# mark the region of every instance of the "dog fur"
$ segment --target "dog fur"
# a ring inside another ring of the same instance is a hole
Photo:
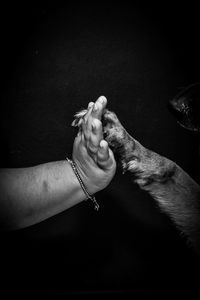
[[[134,183],[138,184],[140,188],[146,191],[155,199],[162,211],[168,215],[179,230],[186,238],[189,244],[193,246],[197,253],[200,254],[200,186],[179,166],[174,162],[144,147],[127,132],[118,119],[116,114],[106,109],[102,117],[102,121],[104,133],[104,137],[115,154],[122,167],[123,172],[131,172]],[[74,126],[81,126],[82,119],[87,111],[83,110],[75,115],[75,119],[72,124]]]

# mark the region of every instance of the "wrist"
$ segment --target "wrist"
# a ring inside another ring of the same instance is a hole
[[[68,195],[69,189],[69,181],[70,183],[70,192],[74,199],[77,199],[77,203],[81,202],[85,200],[85,195],[73,170],[70,164],[70,163],[65,160],[63,161],[63,165],[65,165],[65,174],[63,174],[65,178],[65,191]]]
[[[91,195],[96,193],[101,189],[97,187],[99,186],[95,184],[95,180],[96,176],[92,175],[90,170],[91,166],[87,167],[82,165],[79,160],[72,156],[72,161],[75,163],[76,167],[77,170],[87,190]],[[85,162],[84,163],[85,165]]]
[[[165,157],[159,155],[156,153],[152,152],[149,154],[151,154],[146,161],[146,164],[142,165],[142,169],[137,172],[136,181],[141,187],[143,187],[158,183],[161,184],[165,184],[171,180],[173,179],[175,172],[176,174],[177,167],[175,163]]]
[[[97,210],[99,209],[99,206],[94,196],[90,194],[89,189],[88,191],[87,187],[84,182],[83,179],[82,175],[81,175],[79,170],[75,162],[74,161],[67,158],[67,160],[71,167],[75,176],[76,176],[77,181],[78,181],[83,193],[84,193],[86,199],[84,200],[90,200],[92,203],[93,201],[94,209]]]

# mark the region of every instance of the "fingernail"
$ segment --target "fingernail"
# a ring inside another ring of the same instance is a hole
[[[102,105],[105,101],[105,98],[106,97],[102,96],[99,98],[99,101]]]
[[[101,140],[100,144],[100,148],[105,150],[106,146],[106,142],[103,140]]]
[[[95,103],[93,107],[93,111],[96,112],[98,109],[98,107],[96,103]]]
[[[89,102],[88,107],[89,108],[91,108],[94,104],[94,102]]]

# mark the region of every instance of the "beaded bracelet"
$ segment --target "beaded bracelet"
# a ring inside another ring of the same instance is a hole
[[[89,194],[81,178],[75,163],[74,161],[69,159],[70,158],[66,158],[66,159],[70,164],[79,182],[82,189],[86,196],[86,200],[90,200],[92,201],[94,205],[94,209],[98,211],[99,209],[99,205],[96,200],[95,197]]]

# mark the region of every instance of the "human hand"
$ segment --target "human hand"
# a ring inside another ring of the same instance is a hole
[[[100,96],[95,103],[91,102],[89,103],[87,112],[83,118],[79,128],[78,134],[74,141],[72,158],[76,164],[79,173],[89,193],[93,194],[105,188],[109,184],[113,177],[115,173],[116,169],[116,164],[114,156],[112,151],[109,147],[107,142],[103,139],[103,135],[101,119],[102,115],[107,103],[107,99],[103,96]]]

